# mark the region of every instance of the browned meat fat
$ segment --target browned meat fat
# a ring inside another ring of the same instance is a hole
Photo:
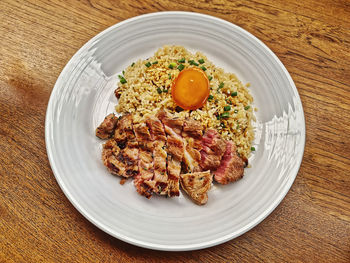
[[[242,159],[238,156],[236,152],[236,148],[235,144],[231,141],[227,141],[226,149],[222,159],[220,165],[217,170],[213,172],[214,174],[214,179],[218,182],[222,184],[227,184],[236,181],[244,176],[244,163]]]
[[[207,201],[208,197],[207,193],[211,186],[212,180],[212,176],[209,171],[204,171],[206,172],[199,172],[183,174],[180,175],[181,181],[180,179],[181,185],[184,190],[196,204],[200,205],[204,205]]]
[[[205,133],[201,140],[202,146],[203,147],[201,151],[201,161],[200,165],[203,170],[216,170],[220,165],[222,157],[226,149],[226,141],[220,138],[220,137],[216,130],[212,129],[208,129]]]
[[[112,136],[117,125],[118,119],[115,115],[116,114],[111,113],[105,117],[103,121],[98,127],[96,130],[96,136],[102,139],[107,139],[111,137]]]

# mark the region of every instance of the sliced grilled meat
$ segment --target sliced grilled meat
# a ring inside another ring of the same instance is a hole
[[[119,147],[114,139],[110,139],[103,145],[102,158],[104,164],[112,174],[118,175],[127,178],[138,174],[138,145],[132,142],[128,143],[124,150]]]
[[[201,205],[205,204],[207,202],[208,198],[208,197],[207,193],[211,186],[212,181],[212,177],[209,170],[204,172],[199,172],[183,174],[180,175],[181,181],[180,179],[181,185],[184,190],[196,204]]]
[[[118,144],[120,148],[124,148],[126,145],[126,141],[129,140],[134,140],[135,136],[133,130],[133,118],[131,114],[126,114],[120,118],[117,124],[114,134],[114,138]]]
[[[146,122],[150,132],[154,147],[153,149],[154,167],[154,174],[153,181],[155,181],[155,187],[154,191],[159,194],[166,195],[168,190],[168,179],[166,162],[167,158],[167,152],[165,151],[166,143],[166,136],[163,125],[159,119],[155,118],[149,118]]]
[[[220,165],[222,157],[226,149],[226,141],[220,138],[220,137],[216,130],[212,129],[208,129],[203,136],[201,141],[203,149],[201,151],[201,158],[200,167],[204,170],[216,170]]]
[[[244,176],[244,163],[242,159],[237,155],[236,148],[235,144],[231,141],[227,141],[226,149],[220,164],[216,171],[213,172],[214,176],[214,179],[218,182],[222,184],[227,184],[236,181]]]
[[[100,138],[101,139],[107,139],[111,137],[112,136],[117,125],[118,119],[113,112],[105,117],[103,121],[98,127],[96,130],[96,136]]]

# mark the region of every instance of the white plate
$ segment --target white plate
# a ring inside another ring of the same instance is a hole
[[[248,32],[226,21],[206,15],[184,12],[161,12],[141,16],[126,20],[107,29],[86,43],[71,59],[61,73],[52,92],[47,110],[45,132],[47,152],[53,172],[62,190],[75,207],[90,221],[98,227],[113,236],[122,240],[139,246],[160,250],[191,250],[213,246],[237,237],[255,226],[274,210],[287,193],[297,174],[302,158],[305,140],[305,124],[302,106],[296,87],[286,69],[270,49]],[[113,112],[116,102],[113,92],[116,86],[118,73],[137,59],[150,57],[163,44],[180,44],[192,51],[200,50],[218,66],[235,73],[244,82],[249,81],[257,109],[256,151],[250,159],[252,168],[246,169],[244,178],[236,183],[224,186],[215,185],[209,192],[209,202],[204,206],[197,206],[183,195],[178,198],[165,198],[155,197],[149,200],[137,194],[131,181],[122,186],[117,178],[108,173],[101,161],[101,141],[95,137],[94,130],[108,113]]]

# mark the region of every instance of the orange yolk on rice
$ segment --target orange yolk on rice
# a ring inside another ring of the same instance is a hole
[[[200,108],[205,103],[209,96],[209,81],[205,73],[201,69],[195,68],[187,68],[189,69],[182,70],[174,81],[172,85],[171,93],[174,101],[177,105],[186,110],[194,110]]]

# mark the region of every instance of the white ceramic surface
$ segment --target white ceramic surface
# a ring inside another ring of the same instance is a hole
[[[305,123],[301,102],[293,81],[285,68],[276,56],[262,42],[246,31],[226,21],[206,15],[184,12],[160,12],[136,17],[117,24],[107,29],[89,41],[76,53],[63,70],[58,79],[52,92],[47,110],[45,131],[47,151],[51,166],[58,183],[69,200],[87,219],[101,229],[115,237],[138,246],[161,250],[190,250],[208,247],[225,242],[242,234],[256,225],[272,212],[285,196],[295,179],[302,159],[305,140]],[[255,100],[254,106],[258,107],[256,129],[255,152],[249,160],[253,168],[246,169],[244,178],[236,183],[224,186],[215,184],[209,193],[209,202],[204,206],[197,206],[182,194],[179,198],[165,198],[155,197],[149,200],[137,194],[131,181],[122,186],[117,178],[108,173],[100,160],[102,141],[95,137],[94,130],[107,114],[114,111],[116,100],[113,93],[118,80],[117,75],[128,65],[140,58],[147,58],[164,44],[180,44],[192,51],[200,50],[218,66],[235,73],[242,81],[251,83],[251,91]]]

